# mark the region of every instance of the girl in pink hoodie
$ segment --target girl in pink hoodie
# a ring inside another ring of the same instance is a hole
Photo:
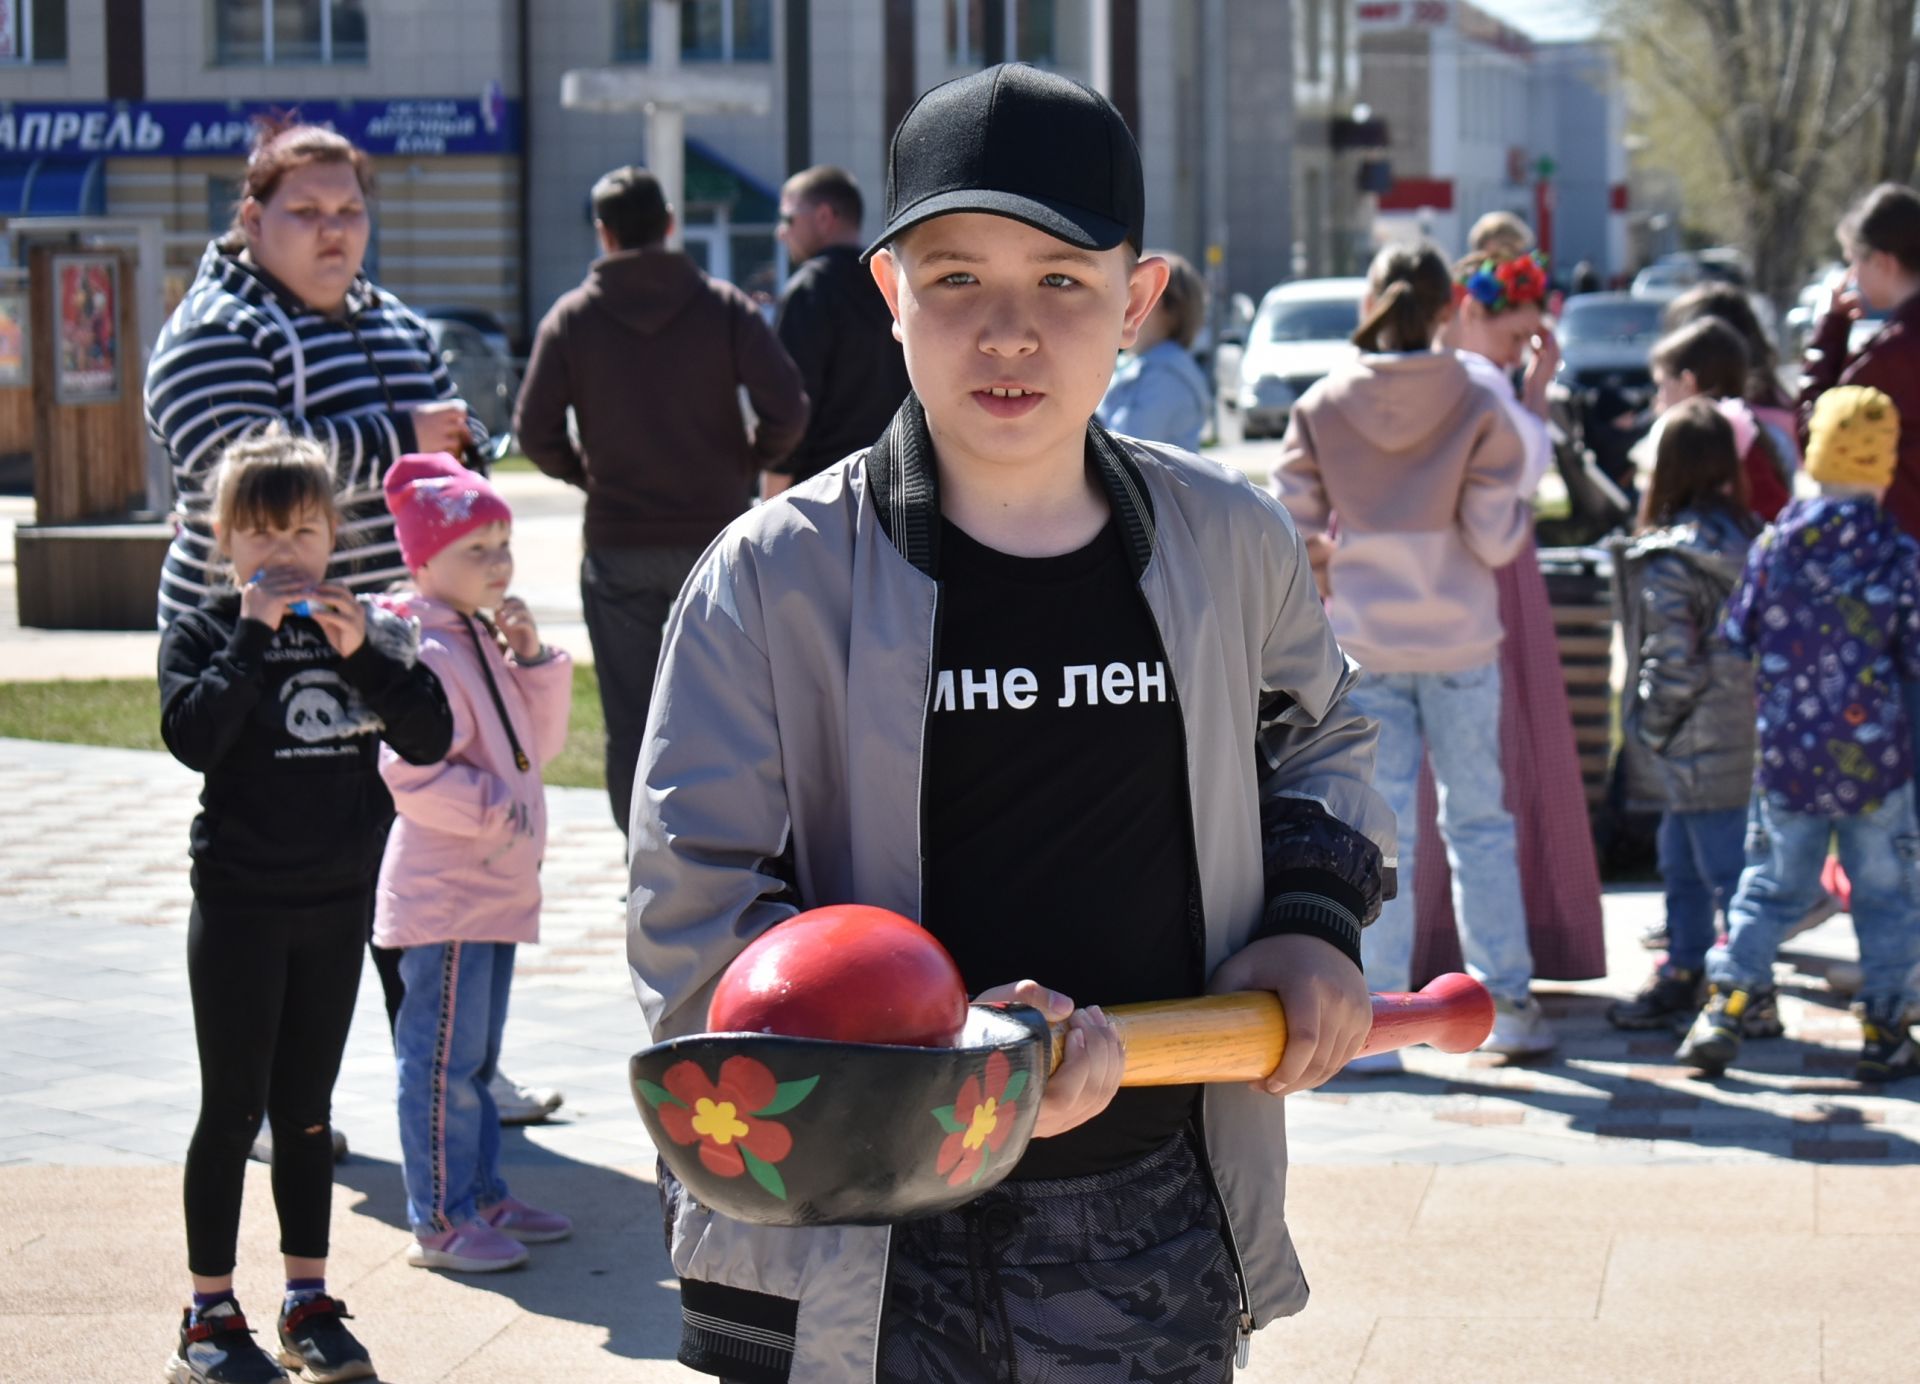
[[[400,1124],[409,1220],[416,1239],[407,1256],[415,1266],[474,1272],[511,1268],[527,1260],[524,1244],[565,1238],[569,1219],[511,1197],[499,1168],[500,1122],[489,1086],[497,1064],[517,943],[537,941],[546,820],[541,770],[564,746],[570,702],[572,664],[565,653],[545,646],[524,603],[505,594],[512,575],[509,507],[484,479],[445,454],[403,456],[384,481],[402,555],[418,593],[395,604],[420,624],[421,659],[441,679],[453,711],[452,747],[442,763],[420,767],[383,753],[380,768],[398,810],[377,883],[375,944],[400,949],[404,992],[395,1026]]]

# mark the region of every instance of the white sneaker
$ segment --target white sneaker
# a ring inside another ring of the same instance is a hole
[[[497,1071],[489,1086],[502,1125],[525,1125],[543,1122],[564,1103],[564,1097],[559,1091],[544,1091],[519,1085],[503,1072]]]
[[[1537,999],[1529,997],[1525,1001],[1496,1000],[1496,1014],[1491,1034],[1480,1046],[1480,1050],[1511,1056],[1533,1056],[1553,1051],[1557,1041]]]
[[[1355,1057],[1342,1070],[1345,1074],[1363,1076],[1393,1075],[1403,1073],[1405,1069],[1400,1050],[1389,1050],[1377,1053]]]

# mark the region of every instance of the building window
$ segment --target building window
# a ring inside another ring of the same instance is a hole
[[[772,0],[681,0],[681,60],[691,62],[764,62],[772,59]],[[650,58],[651,0],[615,0],[614,60],[620,62],[647,62]]]
[[[66,0],[0,0],[0,64],[61,63],[67,59],[67,25]]]
[[[947,65],[954,68],[978,68],[1007,58],[1049,66],[1056,61],[1057,26],[1054,0],[945,0]],[[1011,53],[1001,54],[987,52],[989,6],[998,11],[1000,34],[1010,37]]]
[[[362,0],[214,0],[214,62],[218,65],[306,65],[365,64],[368,58],[367,17]]]

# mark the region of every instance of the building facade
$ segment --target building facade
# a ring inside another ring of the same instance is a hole
[[[522,301],[522,145],[515,85],[519,17],[513,0],[422,0],[400,6],[375,0],[0,0],[0,215],[157,218],[166,230],[168,300],[182,292],[208,239],[229,225],[255,114],[289,110],[341,129],[376,157],[379,200],[369,264],[379,281],[414,306],[460,303],[514,318]]]
[[[374,154],[379,184],[371,270],[410,304],[476,307],[495,313],[522,339],[553,299],[577,282],[595,253],[587,190],[607,168],[644,161],[646,116],[563,109],[559,89],[568,70],[650,64],[650,0],[0,0],[0,215],[156,218],[166,230],[168,298],[181,293],[208,238],[228,225],[253,115],[288,109],[343,130]],[[758,84],[767,95],[765,114],[688,114],[684,222],[687,247],[712,273],[773,293],[789,268],[775,237],[778,187],[789,172],[819,161],[848,167],[880,214],[888,134],[918,94],[938,82],[1005,58],[1033,61],[1101,87],[1121,106],[1143,147],[1151,239],[1210,267],[1216,286],[1255,295],[1308,263],[1321,264],[1327,199],[1340,179],[1321,158],[1325,121],[1352,91],[1341,2],[1318,0],[1301,17],[1280,0],[680,0],[681,64]],[[1309,230],[1297,225],[1295,36],[1302,22],[1317,39],[1306,46],[1310,93],[1307,188],[1316,203]]]
[[[1450,252],[1462,252],[1472,222],[1490,211],[1511,210],[1535,226],[1559,276],[1584,260],[1606,278],[1628,273],[1626,103],[1613,56],[1594,43],[1539,43],[1459,0],[1358,0],[1353,9],[1359,44],[1361,97],[1386,124],[1391,181],[1379,195],[1373,238],[1379,242],[1425,233]]]

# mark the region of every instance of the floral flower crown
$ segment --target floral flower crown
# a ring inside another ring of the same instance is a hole
[[[1488,258],[1459,282],[1465,297],[1471,297],[1494,315],[1522,306],[1544,302],[1549,287],[1544,258],[1536,251],[1504,261]]]

